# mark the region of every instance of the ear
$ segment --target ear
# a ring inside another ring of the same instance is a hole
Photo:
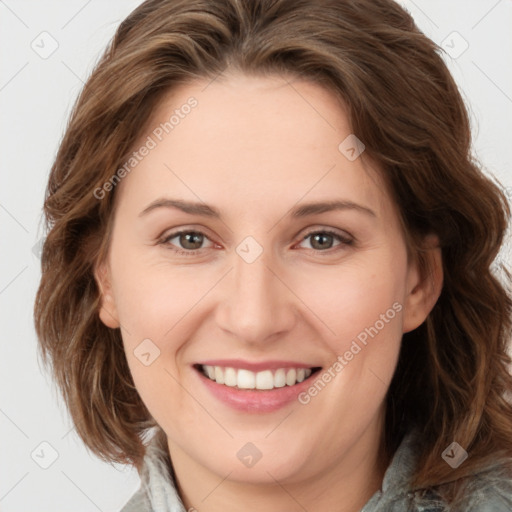
[[[405,299],[403,319],[403,333],[414,330],[423,323],[435,305],[442,291],[443,277],[442,255],[438,237],[435,235],[428,235],[424,240],[422,256],[426,263],[426,269],[421,269],[417,259],[409,265],[407,280],[407,294]]]
[[[95,268],[94,275],[100,291],[100,305],[99,316],[104,325],[112,329],[120,327],[117,310],[112,289],[110,269],[107,263],[103,262]]]

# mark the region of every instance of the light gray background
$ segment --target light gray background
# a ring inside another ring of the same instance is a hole
[[[105,464],[89,453],[75,434],[68,415],[57,400],[57,392],[46,375],[42,374],[36,353],[36,341],[32,318],[33,302],[40,275],[37,245],[41,237],[41,208],[48,173],[75,97],[119,23],[141,1],[137,0],[78,0],[58,1],[0,0],[0,130],[1,156],[0,218],[2,249],[0,272],[0,309],[2,313],[0,375],[0,512],[32,511],[47,512],[70,510],[77,512],[118,511],[138,487],[140,479],[132,468]],[[475,152],[489,171],[503,181],[512,198],[511,142],[512,124],[512,0],[402,0],[424,32],[449,52],[446,59],[470,107],[475,139]],[[59,457],[46,469],[40,467],[51,463],[55,454]],[[47,56],[57,43],[59,48]]]

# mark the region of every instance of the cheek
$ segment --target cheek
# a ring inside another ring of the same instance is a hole
[[[128,363],[137,391],[148,409],[159,424],[175,424],[166,416],[186,406],[186,397],[183,393],[179,383],[184,380],[184,369],[180,363],[180,349],[185,345],[191,334],[189,318],[193,317],[194,307],[205,293],[204,287],[181,269],[161,266],[153,266],[133,261],[132,266],[126,261],[124,273],[120,269],[114,277],[116,281],[116,303],[122,328],[123,343]]]
[[[305,318],[324,334],[324,339],[332,343],[332,350],[338,354],[355,338],[366,329],[374,325],[396,302],[401,303],[405,284],[405,270],[406,260],[404,251],[380,250],[334,265],[312,265],[307,270],[294,268],[285,269],[281,275],[300,300],[290,296],[290,303],[285,307],[298,307]],[[154,340],[157,344],[164,341],[166,349],[170,340],[177,338],[169,335],[171,331],[180,331],[188,324],[187,317],[195,316],[205,295],[215,287],[222,270],[191,265],[174,266],[165,261],[147,261],[142,253],[137,255],[135,251],[123,251],[117,250],[117,265],[113,264],[116,307],[127,343],[132,348],[146,338]],[[393,325],[401,323],[394,320]]]
[[[402,313],[406,278],[406,260],[404,255],[381,253],[377,256],[337,267],[322,268],[310,273],[310,277],[306,280],[297,275],[292,287],[299,297],[304,297],[304,301],[312,313],[311,318],[316,317],[316,323],[335,354],[339,354],[350,348],[351,341],[358,337],[363,343],[369,337],[368,330],[375,334],[375,326],[379,335],[395,339],[401,336]]]
[[[205,293],[214,283],[211,273],[203,278],[199,278],[192,268],[173,267],[162,264],[145,264],[143,260],[139,260],[118,269],[118,273],[114,277],[116,306],[120,321],[124,327],[130,344],[139,343],[141,337],[153,339],[157,342],[164,339],[169,340],[169,334],[174,328],[201,299]]]

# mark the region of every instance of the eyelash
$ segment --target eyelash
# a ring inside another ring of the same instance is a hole
[[[314,235],[319,234],[326,234],[335,237],[341,243],[333,248],[330,248],[325,250],[307,249],[318,253],[328,253],[325,255],[329,255],[340,250],[345,246],[350,246],[354,245],[354,240],[351,238],[345,237],[337,232],[329,229],[323,229],[321,230],[316,230],[308,232],[300,241],[301,242]],[[203,249],[185,250],[172,247],[169,241],[174,238],[182,234],[199,234],[205,237],[206,239],[211,241],[204,232],[193,230],[181,230],[169,234],[163,237],[158,243],[167,246],[167,248],[179,255],[187,256],[195,256]]]

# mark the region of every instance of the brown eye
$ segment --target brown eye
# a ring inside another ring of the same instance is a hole
[[[332,247],[334,238],[333,235],[322,233],[318,233],[316,234],[310,235],[311,241],[311,246],[315,249],[323,250],[324,249],[328,249]]]
[[[168,235],[163,238],[160,243],[166,246],[180,254],[191,255],[204,248],[202,246],[205,240],[209,240],[207,236],[202,233],[197,231],[183,230],[184,231],[175,232]]]
[[[204,237],[202,234],[195,232],[189,232],[187,233],[182,233],[178,235],[180,246],[186,249],[194,250],[199,249],[202,244]]]
[[[326,251],[335,247],[344,246],[353,244],[353,240],[336,232],[328,230],[321,230],[308,233],[304,238],[303,236],[303,241],[309,239],[311,248],[314,250],[319,252]],[[336,239],[340,243],[333,244]]]

